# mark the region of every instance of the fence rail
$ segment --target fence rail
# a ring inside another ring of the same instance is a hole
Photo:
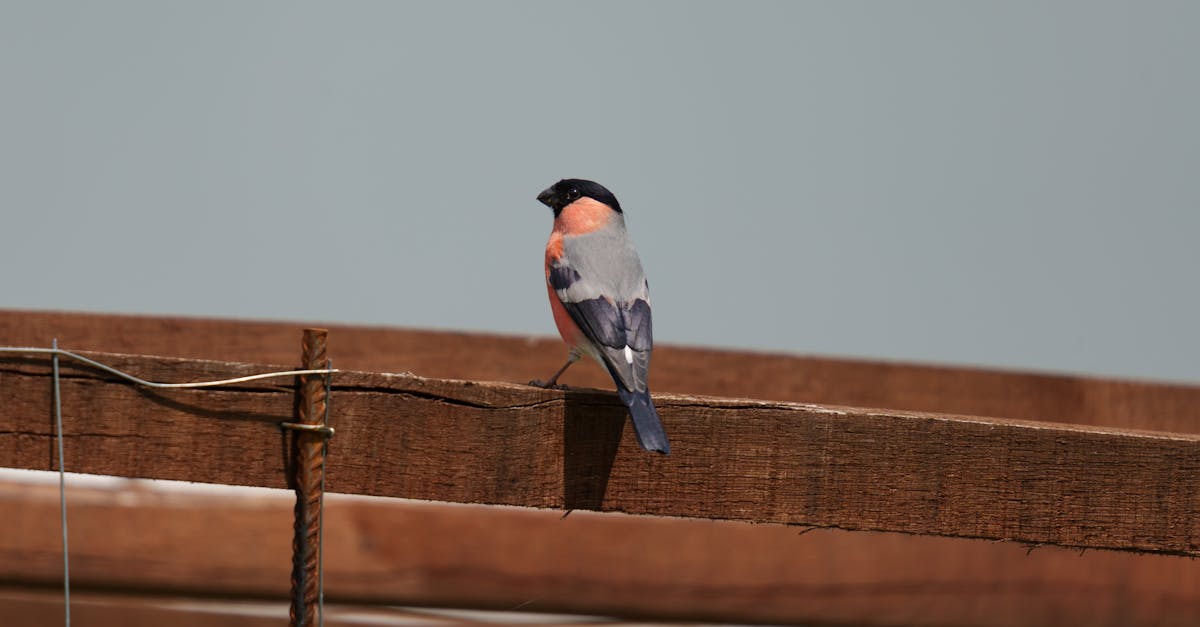
[[[326,594],[333,603],[513,609],[685,620],[883,625],[1093,625],[1188,624],[1200,611],[1200,570],[1193,559],[1125,552],[1071,550],[948,538],[819,529],[808,532],[782,526],[576,512],[563,519],[561,512],[374,499],[334,494],[326,498]],[[70,488],[75,590],[79,592],[211,598],[277,599],[280,615],[286,615],[292,498],[288,493],[202,494],[136,485],[123,488]],[[59,580],[57,529],[46,522],[57,517],[57,487],[0,483],[0,518],[21,532],[0,535],[0,581],[51,587]]]
[[[513,383],[469,380],[484,371],[520,382],[555,366],[561,349],[540,341],[449,333],[345,329],[349,359],[341,358],[342,337],[335,326],[330,335],[340,372],[333,376],[327,487],[329,491],[435,500],[795,525],[735,527],[744,538],[714,540],[689,529],[706,521],[621,518],[635,536],[664,524],[661,538],[617,559],[656,574],[659,587],[631,587],[619,596],[631,616],[898,624],[930,607],[943,607],[942,624],[1006,624],[987,599],[1023,599],[1022,624],[1056,624],[1069,615],[1092,624],[1153,624],[1168,616],[1194,616],[1200,604],[1200,570],[1189,557],[1200,552],[1200,505],[1195,478],[1200,470],[1200,389],[1187,386],[667,348],[656,354],[656,388],[691,391],[760,390],[769,401],[676,394],[655,395],[674,446],[670,457],[641,454],[613,395],[592,389],[544,390]],[[61,379],[67,468],[81,472],[284,488],[287,441],[278,424],[295,416],[295,381],[255,381],[213,391],[137,389],[91,369],[64,362]],[[579,527],[544,547],[528,540],[572,528],[553,511],[519,523],[510,509],[483,508],[404,527],[421,516],[409,504],[356,516],[355,521],[390,520],[421,546],[440,547],[445,572],[481,566],[439,539],[448,529],[473,534],[477,547],[509,546],[510,575],[546,576],[565,555],[580,573],[611,552],[612,532]],[[133,337],[152,350],[247,358],[278,328],[271,324],[0,312],[0,341],[36,345],[52,326],[68,348],[111,348]],[[0,467],[54,468],[48,359],[4,357],[0,367]],[[746,556],[707,570],[716,582],[722,573],[771,573],[759,598],[805,598],[812,602],[761,613],[702,603],[720,596],[685,587],[680,605],[703,609],[687,614],[648,602],[701,566],[678,557],[683,550]],[[88,352],[88,356],[149,379],[168,381],[234,377],[278,368],[242,363]],[[423,367],[444,376],[457,358],[462,379],[347,371],[365,364]],[[838,604],[827,595],[856,598],[839,580],[874,583],[875,604]],[[786,402],[804,392],[817,401],[857,399],[902,409],[876,410]],[[510,593],[500,601],[438,596],[427,590],[413,602],[501,606],[521,595]],[[817,577],[800,583],[784,565],[767,566],[751,554],[768,551]],[[1025,557],[1026,545],[1134,551],[1073,553],[1044,547]],[[966,407],[1008,419],[928,413]],[[825,530],[798,535],[809,526],[896,532],[918,536]],[[533,608],[597,611],[581,602]],[[219,326],[212,343],[184,340]],[[872,607],[870,614],[847,619],[847,607]],[[364,543],[380,542],[386,531],[373,526]],[[676,570],[662,566],[660,548],[675,557]],[[825,539],[836,551],[816,550],[813,538]],[[913,576],[881,575],[888,564]],[[595,555],[564,548],[595,544]],[[560,599],[588,597],[570,588]],[[296,327],[280,343],[293,347]],[[382,599],[357,591],[351,599]],[[1054,599],[1032,589],[1057,590]],[[945,602],[950,590],[964,602]]]

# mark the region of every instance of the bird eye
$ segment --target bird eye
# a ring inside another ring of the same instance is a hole
[[[578,189],[572,188],[567,193],[566,197],[568,201],[572,201],[576,200],[580,197],[580,193]]]

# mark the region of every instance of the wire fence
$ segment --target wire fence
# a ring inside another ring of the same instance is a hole
[[[67,358],[116,377],[136,386],[152,389],[206,389],[268,379],[310,375],[323,375],[325,396],[321,414],[321,423],[291,422],[279,423],[283,428],[304,432],[315,432],[328,437],[334,433],[328,425],[332,376],[338,372],[328,360],[325,368],[276,371],[223,379],[185,382],[157,382],[147,380],[71,351],[59,348],[56,337],[50,347],[0,346],[0,354],[31,355],[49,355],[51,360],[51,368],[57,462],[59,475],[60,521],[62,532],[64,606],[65,626],[70,627],[71,621],[69,534],[67,517],[66,475],[61,394],[60,358]],[[316,544],[317,572],[317,624],[323,626],[324,614],[323,532],[322,525],[318,530],[318,539]],[[323,517],[324,477],[323,461],[328,449],[323,442],[321,449],[320,491],[318,495],[317,518]]]

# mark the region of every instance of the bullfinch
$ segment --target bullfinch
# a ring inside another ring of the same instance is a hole
[[[545,252],[545,277],[553,316],[560,335],[569,347],[568,361],[542,386],[553,386],[570,365],[585,355],[595,358],[613,379],[620,399],[628,409],[639,444],[646,450],[669,454],[668,440],[647,388],[647,378],[652,346],[652,328],[648,284],[639,258],[627,233],[622,209],[614,195],[606,188],[592,181],[577,179],[563,179],[540,193],[536,199],[553,210],[554,224]]]

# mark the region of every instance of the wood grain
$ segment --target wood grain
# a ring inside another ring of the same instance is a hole
[[[72,596],[72,620],[74,624],[89,627],[216,627],[277,627],[288,623],[287,607],[281,602],[273,603],[223,599],[149,596],[133,593],[113,594],[110,588],[102,592],[75,592]],[[491,620],[486,616],[467,615],[459,617],[395,608],[358,607],[327,604],[324,624],[330,627],[379,627],[388,625],[403,626],[452,627],[461,625],[510,624],[515,621]],[[64,623],[64,605],[61,591],[51,592],[44,589],[19,588],[0,588],[0,614],[8,625],[23,627],[58,627]],[[495,615],[492,619],[503,619],[504,615]],[[537,624],[552,624],[538,620]]]
[[[255,608],[256,613],[237,612],[237,605],[226,602],[178,600],[174,603],[163,599],[118,596],[77,591],[72,595],[72,624],[93,627],[160,627],[165,624],[174,627],[216,627],[223,624],[232,627],[276,627],[286,623],[286,607],[282,618],[269,614],[264,616],[262,608]],[[17,625],[23,627],[57,627],[64,624],[64,604],[61,590],[51,594],[45,590],[15,589],[0,589],[0,615],[4,616],[6,625]]]
[[[659,345],[655,350],[651,372],[651,390],[665,392],[1022,419],[1136,429],[1200,433],[1200,390],[1198,386],[1018,372]],[[294,364],[298,331],[307,326],[328,327],[335,366],[363,371],[410,372],[429,377],[518,382],[547,378],[562,362],[566,350],[556,338],[326,324],[0,310],[0,343],[48,346],[55,336],[66,348],[258,363]],[[579,364],[568,371],[564,383],[611,390],[611,382],[594,364]],[[553,329],[547,314],[547,334]]]
[[[834,530],[804,531],[781,526],[576,512],[565,518],[553,511],[439,504],[331,495],[326,504],[326,586],[330,603],[465,607],[597,614],[626,618],[895,626],[904,625],[1004,627],[1079,624],[1099,626],[1190,625],[1200,613],[1200,563],[1179,557],[1025,547],[1018,544]],[[75,592],[277,600],[280,617],[285,614],[289,556],[290,499],[286,493],[200,494],[134,483],[112,488],[68,488]],[[57,586],[61,573],[57,519],[57,486],[0,483],[0,517],[19,533],[0,534],[0,581],[18,580],[26,585]]]
[[[655,398],[677,451],[668,457],[644,455],[635,443],[623,409],[610,392],[546,390],[520,385],[350,372],[336,374],[332,399],[334,428],[327,487],[330,491],[447,501],[782,523],[1196,555],[1200,528],[1200,500],[1194,478],[1200,470],[1200,436],[929,414],[663,394]],[[293,418],[295,383],[254,383],[216,390],[146,391],[72,364],[64,364],[63,396],[67,468],[80,472],[283,488],[285,442],[277,423]],[[50,384],[46,359],[4,359],[0,364],[0,466],[53,469]],[[149,379],[169,381],[216,378],[266,370],[267,366],[92,353],[92,357]]]

